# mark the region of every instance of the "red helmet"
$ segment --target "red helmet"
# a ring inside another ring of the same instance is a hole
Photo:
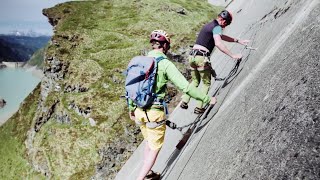
[[[165,31],[161,30],[154,30],[150,35],[150,42],[154,41],[153,40],[161,42],[168,42],[170,45],[170,40],[169,36]]]

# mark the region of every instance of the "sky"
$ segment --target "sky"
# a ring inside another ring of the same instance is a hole
[[[48,19],[42,13],[42,9],[52,7],[60,3],[65,2],[71,0],[0,0],[0,34],[7,34],[13,32],[13,31],[28,32],[32,31],[44,35],[52,35],[52,26],[48,23]]]

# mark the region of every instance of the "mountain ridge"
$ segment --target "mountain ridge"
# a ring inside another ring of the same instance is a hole
[[[30,36],[26,36],[4,35],[0,35],[0,61],[19,62],[24,62],[30,59],[34,52],[47,44],[50,38],[50,36],[40,36],[36,37]]]

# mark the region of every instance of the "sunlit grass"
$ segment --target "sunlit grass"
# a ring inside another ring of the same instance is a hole
[[[40,91],[40,87],[39,86],[26,98],[25,102],[29,102],[22,104],[19,111],[12,117],[10,121],[7,121],[4,125],[0,127],[0,167],[1,171],[0,175],[0,179],[19,179],[22,177],[31,179],[35,178],[39,179],[43,179],[43,176],[33,170],[31,165],[27,162],[24,142],[26,138],[26,132],[30,129],[32,121],[36,111],[37,106],[37,102],[33,100],[38,99]]]

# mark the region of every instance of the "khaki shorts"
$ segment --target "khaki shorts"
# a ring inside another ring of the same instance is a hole
[[[166,129],[166,124],[163,124],[158,127],[151,129],[147,127],[145,123],[149,122],[148,121],[146,114],[142,109],[138,108],[135,111],[135,113],[136,121],[141,122],[140,128],[144,138],[147,142],[151,150],[156,150],[161,148],[164,142],[165,131]],[[158,122],[166,119],[166,116],[164,111],[155,110],[150,108],[147,112],[150,122]]]

